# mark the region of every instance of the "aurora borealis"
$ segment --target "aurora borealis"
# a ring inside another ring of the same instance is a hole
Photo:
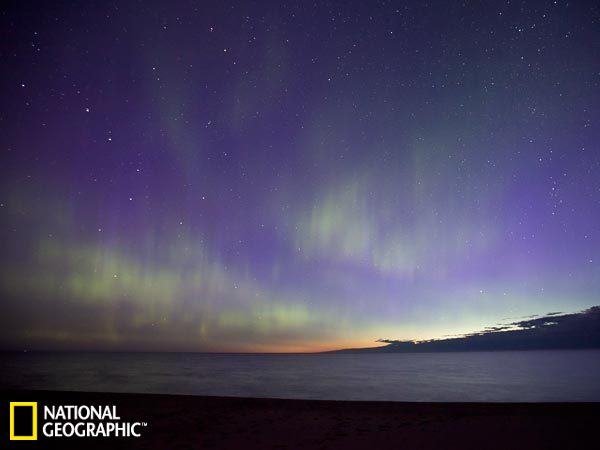
[[[373,345],[375,339],[429,339],[473,331],[522,316],[558,311],[573,312],[600,304],[600,50],[599,7],[593,2],[541,1],[513,2],[134,2],[10,3],[2,5],[2,72],[0,217],[1,275],[0,347],[15,349],[215,351],[309,351]]]

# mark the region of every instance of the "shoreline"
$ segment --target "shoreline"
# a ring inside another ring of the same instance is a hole
[[[275,448],[279,449],[310,448],[328,449],[395,448],[501,449],[510,448],[580,448],[597,439],[600,422],[600,403],[438,403],[278,399],[231,397],[207,397],[184,395],[112,393],[66,391],[2,390],[0,394],[8,412],[8,401],[37,401],[40,406],[44,404],[81,405],[115,405],[122,420],[148,422],[140,438],[41,438],[37,443],[59,444],[63,448],[81,448],[82,444],[89,448],[128,448],[161,449],[178,448],[222,449]],[[26,442],[11,442],[18,445]]]

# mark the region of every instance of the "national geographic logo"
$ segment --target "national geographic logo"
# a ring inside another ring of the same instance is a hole
[[[81,438],[90,437],[94,438],[111,437],[125,438],[130,437],[137,438],[141,436],[141,430],[147,426],[147,422],[131,422],[122,420],[118,414],[116,406],[112,405],[97,406],[79,405],[46,405],[40,406],[39,411],[40,416],[38,421],[38,402],[10,402],[10,440],[38,440],[38,429],[42,438]]]
[[[10,402],[10,440],[37,440],[37,402]]]

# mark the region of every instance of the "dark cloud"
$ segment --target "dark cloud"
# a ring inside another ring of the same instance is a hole
[[[463,336],[444,339],[415,342],[389,339],[378,339],[377,342],[389,344],[381,347],[341,350],[352,352],[423,352],[470,351],[520,350],[600,348],[600,306],[595,306],[581,312],[569,314],[565,314],[554,312],[547,315],[502,325],[487,327],[482,331]]]

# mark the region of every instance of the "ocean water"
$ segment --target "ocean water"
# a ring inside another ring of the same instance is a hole
[[[600,350],[568,350],[560,351],[482,352],[395,354],[206,354],[184,353],[1,353],[0,388],[180,394],[308,399],[461,402],[515,402],[600,401]]]

